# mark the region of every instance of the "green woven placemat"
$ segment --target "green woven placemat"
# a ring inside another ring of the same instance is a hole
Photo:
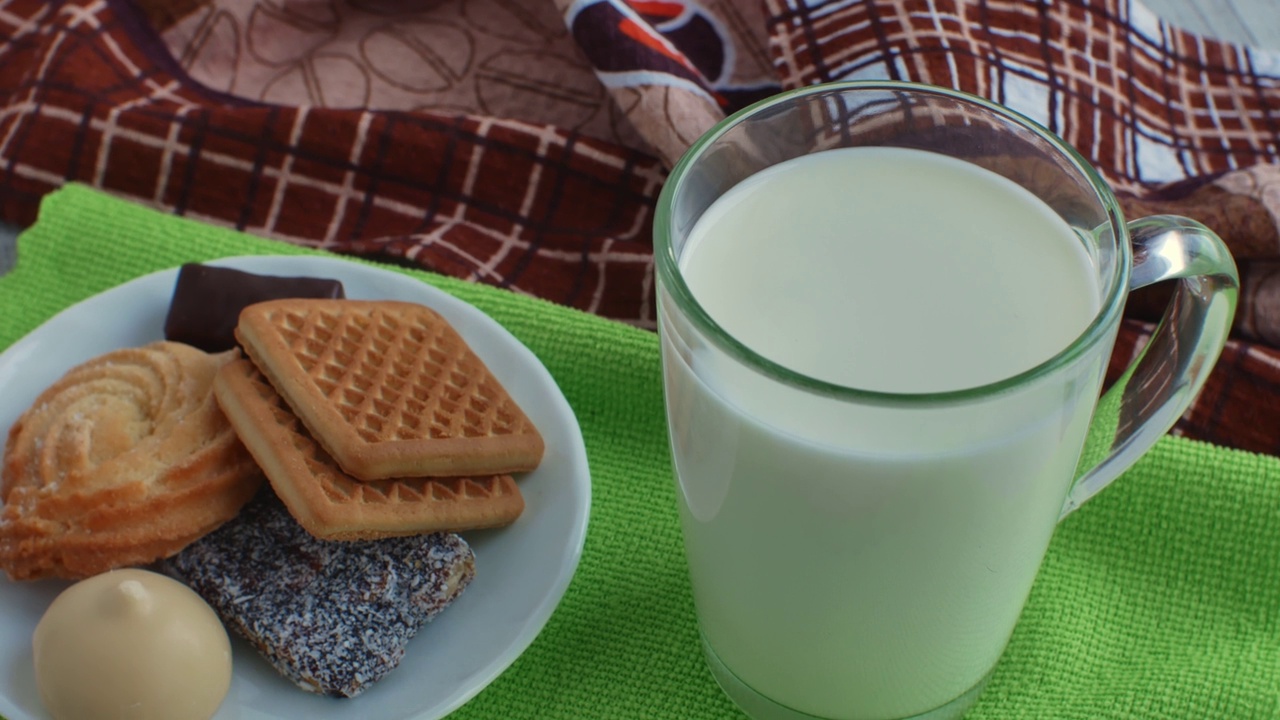
[[[975,720],[1150,718],[1280,718],[1280,460],[1166,437],[1136,467],[1060,526],[1018,629],[986,693],[968,717]],[[508,292],[404,270],[457,296],[496,318],[541,358],[564,392],[581,423],[593,476],[592,518],[581,565],[560,606],[538,639],[508,671],[453,716],[462,719],[557,718],[728,718],[738,716],[702,665],[678,526],[664,427],[657,341],[655,335]],[[159,214],[74,185],[47,197],[38,223],[20,237],[18,267],[0,281],[0,348],[8,345],[67,305],[152,270],[229,255],[302,253],[309,251]]]

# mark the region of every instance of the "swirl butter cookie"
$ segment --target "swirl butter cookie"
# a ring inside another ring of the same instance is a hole
[[[175,553],[233,517],[261,485],[261,473],[220,410],[212,393],[212,382],[219,368],[236,356],[234,352],[211,355],[181,343],[161,342],[105,353],[74,368],[44,391],[9,430],[0,478],[0,565],[12,579],[82,578],[117,567],[147,563]]]

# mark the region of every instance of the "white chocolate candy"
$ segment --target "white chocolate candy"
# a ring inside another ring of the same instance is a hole
[[[36,683],[47,710],[58,720],[99,717],[124,718],[131,720],[207,720],[215,713],[230,687],[231,653],[228,635],[213,610],[193,591],[173,579],[145,570],[125,569],[97,575],[69,587],[56,598],[35,628],[33,643]]]

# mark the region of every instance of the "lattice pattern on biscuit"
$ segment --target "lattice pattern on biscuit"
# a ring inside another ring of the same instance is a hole
[[[219,378],[219,397],[237,429],[261,463],[272,484],[300,523],[315,535],[332,539],[361,539],[414,533],[418,531],[501,526],[518,518],[525,504],[515,480],[508,474],[474,477],[402,478],[362,481],[348,475],[309,433],[280,394],[251,362],[243,360],[230,364]]]
[[[480,502],[518,492],[509,476],[434,478],[401,478],[370,481],[356,481],[346,475],[325,451],[310,436],[285,402],[260,373],[254,372],[250,380],[256,393],[268,407],[277,425],[288,434],[292,446],[300,455],[330,501],[345,505],[355,502],[372,503],[410,502],[415,503],[445,502],[449,503]]]
[[[322,480],[325,494],[332,500],[339,503],[359,502],[368,503],[426,502],[471,502],[482,501],[511,493],[505,476],[495,476],[484,478],[409,478],[353,483],[349,481],[335,481],[332,474],[320,469],[317,463],[317,477]],[[325,469],[332,470],[337,469],[330,465]]]
[[[369,442],[396,439],[486,437],[524,432],[528,422],[455,330],[428,311],[404,318],[376,310],[312,310],[305,312],[279,310],[268,316],[314,383],[363,439]]]
[[[449,323],[429,308],[417,304],[389,301],[300,300],[272,301],[251,306],[243,312],[236,332],[245,350],[319,444],[347,474],[364,481],[413,476],[486,476],[534,469],[541,460],[545,443],[528,417]]]

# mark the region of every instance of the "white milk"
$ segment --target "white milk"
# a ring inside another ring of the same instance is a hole
[[[702,631],[720,660],[744,683],[778,703],[821,717],[873,720],[908,717],[944,705],[980,682],[994,665],[1012,631],[1058,516],[1086,430],[1109,345],[1013,391],[958,406],[903,409],[837,402],[758,375],[694,335],[664,293],[662,305],[664,369],[686,544]],[[1072,230],[1036,197],[992,173],[937,155],[897,148],[831,150],[774,167],[734,187],[708,209],[691,233],[680,263],[690,289],[712,318],[750,348],[792,370],[847,386],[891,392],[946,391],[987,384],[1033,368],[1072,343],[1088,327],[1102,300],[1090,257]]]

